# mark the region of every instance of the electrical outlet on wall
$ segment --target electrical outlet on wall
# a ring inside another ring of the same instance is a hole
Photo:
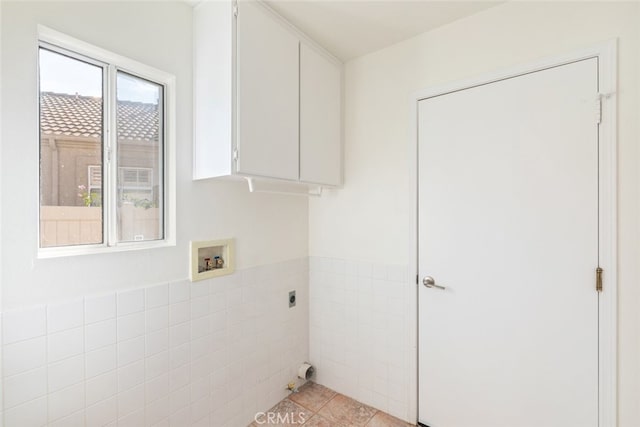
[[[290,308],[295,307],[296,303],[296,291],[294,290],[289,292],[289,306]]]

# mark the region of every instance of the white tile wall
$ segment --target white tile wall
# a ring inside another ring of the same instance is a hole
[[[234,275],[193,283],[183,281],[82,299],[6,312],[1,316],[2,386],[3,391],[0,426],[119,426],[197,426],[236,427],[249,424],[256,412],[267,409],[286,396],[285,385],[295,378],[297,367],[309,358],[308,259],[303,259],[239,271]],[[297,290],[297,307],[288,309],[288,291]]]
[[[65,359],[85,352],[89,344],[85,344],[85,340],[84,335],[85,331],[85,327],[79,327],[56,333],[50,334],[46,337],[40,337],[36,339],[46,340],[47,348],[43,356],[47,357],[47,362],[51,363]],[[96,338],[101,335],[92,334],[91,339]]]
[[[3,314],[3,344],[7,344],[41,336],[46,334],[46,307],[42,306],[38,306],[16,311],[8,312]]]
[[[408,393],[410,382],[408,364],[411,350],[406,325],[409,300],[408,266],[386,265],[350,260],[310,257],[309,262],[310,279],[309,283],[310,301],[310,361],[317,366],[317,382],[369,405],[403,419],[408,419]]]
[[[111,295],[94,296],[85,298],[85,319],[87,325],[95,322],[116,318],[116,294],[109,294]]]
[[[45,364],[46,360],[47,350],[46,346],[47,342],[45,336],[34,338],[6,345],[3,352],[4,366],[3,371],[4,375],[13,375],[36,368]]]
[[[47,308],[47,331],[49,334],[60,331],[83,326],[84,322],[84,303],[83,299],[59,304],[49,305]]]

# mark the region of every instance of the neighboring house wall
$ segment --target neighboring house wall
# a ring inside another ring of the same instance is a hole
[[[109,167],[103,158],[104,141],[102,135],[105,128],[102,97],[44,91],[40,93],[40,176],[41,206],[81,206],[87,204],[82,195],[90,192],[98,197],[90,203],[94,206],[100,205],[100,195],[102,188],[103,167]],[[162,158],[160,109],[156,103],[118,101],[116,114],[118,139],[116,148],[118,169],[117,184],[121,201],[147,200],[157,206],[159,202],[160,186],[163,179],[161,164]]]
[[[40,166],[41,182],[41,205],[46,206],[84,206],[84,202],[78,194],[80,191],[79,186],[89,187],[89,166],[100,166],[102,162],[102,144],[100,139],[96,138],[61,136],[55,136],[43,134],[41,138]],[[158,186],[162,176],[157,167],[159,163],[158,154],[158,143],[149,141],[124,140],[119,142],[119,163],[121,168],[143,168],[152,170],[153,181],[149,187],[152,192],[151,199],[157,201]]]
[[[49,135],[41,135],[41,158],[40,162],[41,172],[41,205],[46,206],[84,206],[84,201],[78,196],[79,190],[78,185],[88,185],[88,165],[100,165],[102,156],[101,149],[101,140],[94,138],[57,137]]]
[[[101,199],[102,186],[100,169],[103,161],[102,139],[93,137],[77,137],[65,135],[50,135],[42,133],[41,137],[40,160],[40,247],[103,243],[102,222],[103,215]],[[118,187],[120,193],[118,223],[118,240],[133,241],[142,237],[146,239],[162,239],[160,223],[159,196],[159,185],[162,175],[159,169],[158,141],[120,140],[118,155],[120,169]],[[132,181],[125,182],[125,175],[142,171],[150,179],[144,182]],[[89,192],[94,195],[89,208],[83,196]],[[149,201],[144,207],[134,206],[141,201]],[[92,167],[96,169],[92,178]]]

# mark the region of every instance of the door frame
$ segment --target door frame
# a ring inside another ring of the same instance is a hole
[[[409,385],[409,420],[413,417],[418,420],[419,377],[418,354],[419,299],[418,226],[418,105],[421,100],[503,80],[591,58],[598,58],[598,82],[601,104],[601,120],[598,131],[598,175],[599,197],[598,232],[599,246],[598,253],[599,263],[603,270],[604,287],[598,296],[599,353],[598,358],[598,427],[615,427],[617,423],[617,97],[617,38],[599,44],[565,54],[553,56],[531,63],[489,73],[476,77],[419,90],[410,95],[409,163],[410,189],[412,196],[410,214],[410,246],[409,272],[415,272],[415,287],[408,286],[409,309],[408,324],[409,342],[412,349],[409,353],[409,372],[414,374]],[[594,99],[594,115],[596,111],[598,99]],[[410,274],[410,281],[413,286],[413,278]],[[594,269],[594,293],[595,289],[595,273]]]

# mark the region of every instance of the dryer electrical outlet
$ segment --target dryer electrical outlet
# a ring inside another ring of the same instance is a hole
[[[288,298],[289,303],[289,307],[291,308],[296,306],[296,291],[294,290],[289,292],[289,300]]]

